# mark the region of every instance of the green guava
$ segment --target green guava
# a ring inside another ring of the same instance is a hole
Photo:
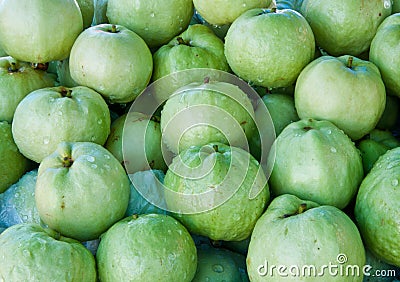
[[[114,156],[102,146],[92,142],[61,142],[55,152],[43,159],[39,166],[35,192],[35,200],[40,217],[45,224],[64,235],[82,241],[96,239],[112,225],[124,216],[128,205],[130,189],[128,176],[122,166]]]
[[[58,80],[59,84],[63,86],[72,88],[73,87],[79,86],[79,84],[73,80],[70,74],[69,63],[69,57],[65,59],[60,61],[55,61],[55,67]]]
[[[363,282],[395,282],[394,277],[400,277],[400,268],[386,263],[379,259],[366,248],[366,266],[369,266],[367,272],[364,276]]]
[[[245,12],[232,23],[225,38],[225,53],[229,66],[236,75],[252,84],[267,87],[287,87],[294,83],[303,68],[314,58],[315,50],[315,42],[313,33],[305,18],[299,13],[291,9],[285,9],[281,10],[255,8]]]
[[[78,241],[62,236],[58,233],[50,229],[44,228],[37,224],[29,223],[22,223],[7,228],[0,236],[0,281],[60,281],[58,282],[76,281],[95,282],[97,278],[95,260],[92,254]]]
[[[114,24],[123,25],[141,36],[150,48],[156,48],[170,41],[173,37],[182,32],[187,28],[193,15],[194,9],[192,0],[108,0],[106,15],[110,23]]]
[[[211,25],[222,25],[231,23],[242,14],[246,11],[255,8],[268,8],[273,0],[210,0],[194,0],[193,2],[197,12]]]
[[[166,171],[167,168],[161,151],[161,134],[160,123],[156,120],[145,114],[138,112],[129,112],[122,115],[112,122],[110,134],[104,146],[122,163],[128,174],[132,174],[136,172],[150,169],[154,169]]]
[[[165,176],[164,183],[166,187],[165,198],[168,208],[177,219],[192,233],[208,237],[213,240],[239,241],[249,237],[258,218],[262,214],[270,196],[267,180],[258,162],[246,150],[218,143],[212,143],[204,146],[192,146],[174,158]]]
[[[303,199],[313,201],[321,204],[332,205],[341,209],[347,206],[356,193],[359,186],[364,176],[362,160],[359,151],[347,135],[332,123],[326,120],[302,119],[287,126],[276,139],[274,145],[276,154],[271,176],[269,180],[271,191],[275,196],[288,193],[293,194]]]
[[[80,141],[94,142],[103,145],[107,140],[110,130],[110,114],[108,106],[103,98],[99,93],[87,87],[81,86],[70,88],[59,86],[38,89],[28,94],[18,105],[15,112],[12,124],[12,132],[14,140],[22,154],[35,162],[39,163],[47,156],[54,152],[60,142],[65,141],[75,142]]]
[[[294,99],[297,112],[300,118],[312,118],[322,120],[328,120],[332,122],[346,133],[351,139],[356,140],[360,139],[374,128],[379,121],[383,113],[386,102],[386,90],[379,70],[374,63],[351,56],[346,55],[338,57],[325,55],[314,60],[303,69],[298,78],[295,87]]]
[[[22,0],[18,1],[8,0],[2,0],[0,3],[0,35],[2,47],[9,56],[21,61],[36,63],[45,63],[56,60],[61,60],[67,58],[74,42],[83,29],[83,21],[81,12],[77,2],[74,0]]]
[[[337,208],[329,205],[319,205],[315,202],[303,200],[293,195],[286,194],[274,198],[263,215],[258,220],[251,236],[247,257],[247,270],[251,282],[268,281],[355,281],[361,282],[363,278],[363,268],[366,260],[365,251],[361,237],[356,225],[344,212]],[[333,265],[337,267],[328,268]]]
[[[229,71],[229,67],[224,54],[224,43],[211,29],[204,25],[200,24],[193,25],[190,25],[186,30],[158,49],[153,55],[153,60],[154,64],[152,80],[154,81],[173,72],[184,70],[190,68],[209,68],[218,69],[224,71]]]
[[[6,121],[0,121],[0,193],[4,192],[7,189],[13,184],[18,181],[23,174],[29,170],[31,163],[19,150],[13,138],[12,132],[12,128],[11,124]]]
[[[386,98],[386,103],[384,111],[379,121],[376,126],[376,128],[384,130],[392,130],[396,127],[399,116],[400,118],[399,112],[400,114],[400,104],[399,99],[397,96],[387,95]]]
[[[357,147],[360,151],[363,163],[364,175],[368,174],[371,169],[376,161],[378,160],[380,156],[387,152],[390,148],[383,144],[376,141],[372,139],[362,139],[357,145]]]
[[[394,95],[400,98],[400,83],[399,79],[400,75],[400,59],[398,55],[400,51],[400,13],[396,13],[386,18],[379,26],[375,36],[374,36],[370,46],[369,57],[370,61],[374,63],[379,69],[381,73],[383,81],[389,92]]]
[[[354,212],[355,218],[366,247],[379,259],[387,263],[400,267],[400,237],[398,221],[400,217],[400,146],[388,151],[377,160],[371,170],[361,183],[357,196]]]
[[[254,111],[250,98],[237,86],[231,83],[216,81],[206,81],[203,83],[191,83],[177,90],[169,97],[164,106],[161,113],[161,128],[163,141],[167,146],[169,150],[176,154],[194,145],[199,146],[207,144],[211,142],[219,142],[239,147],[245,147],[247,144],[247,139],[252,135],[255,130]]]
[[[17,106],[24,97],[30,93],[30,92],[41,88],[55,86],[55,76],[38,69],[34,69],[29,63],[18,61],[9,56],[4,57],[0,57],[0,121],[7,121],[11,123]]]
[[[40,224],[41,222],[39,214],[37,210],[34,193],[36,184],[37,175],[38,171],[35,169],[24,174],[16,183],[12,185],[4,192],[0,194],[0,227],[9,227],[16,224],[23,223],[35,223]]]
[[[300,8],[300,12],[307,20],[311,27],[314,34],[317,45],[323,49],[330,55],[338,57],[344,55],[358,56],[369,48],[370,44],[383,20],[391,14],[392,8],[391,0],[374,1],[354,0],[353,1],[341,0],[332,1],[330,0],[303,0]]]
[[[246,270],[246,257],[240,254],[221,248],[215,248],[207,245],[203,245],[197,248],[198,261],[196,274],[192,281],[193,282],[215,281],[244,282],[248,282],[249,280]]]
[[[81,11],[83,23],[83,27],[84,29],[90,27],[93,21],[95,7],[94,6],[94,1],[96,0],[76,0],[78,4]]]
[[[106,282],[111,281],[137,281],[146,282],[163,281],[167,282],[172,281],[190,282],[195,275],[197,263],[197,251],[194,242],[187,230],[176,220],[168,215],[152,214],[136,215],[128,217],[114,224],[107,232],[102,235],[98,250],[96,255],[98,270],[100,281]]]

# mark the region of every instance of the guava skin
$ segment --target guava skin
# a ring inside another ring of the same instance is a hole
[[[387,263],[400,267],[400,236],[398,220],[400,217],[400,190],[398,189],[400,181],[400,164],[399,160],[400,152],[400,146],[388,151],[378,159],[367,176],[363,179],[358,192],[354,212],[357,224],[366,246],[377,258]]]
[[[189,26],[184,32],[174,38],[167,44],[159,48],[153,55],[153,60],[154,64],[152,80],[154,81],[173,72],[193,68],[211,68],[229,72],[229,67],[224,54],[224,44],[222,40],[214,34],[212,30],[206,26],[201,24],[195,24]]]
[[[69,59],[69,66],[71,78],[79,84],[93,89],[100,93],[109,103],[126,103],[131,102],[145,89],[151,78],[153,66],[152,54],[143,39],[136,33],[121,25],[102,24],[95,26],[89,27],[80,34],[72,47]],[[93,52],[86,52],[91,49]]]
[[[13,138],[12,133],[12,126],[6,121],[0,121],[0,193],[2,193],[7,189],[13,184],[18,181],[21,176],[30,169],[31,163],[19,150]]]
[[[372,130],[379,121],[384,111],[386,102],[386,90],[378,68],[371,62],[363,60],[347,55],[336,57],[325,55],[316,59],[306,66],[300,74],[296,83],[294,96],[296,109],[300,119],[311,118],[322,120],[329,120],[345,132],[351,139],[356,140],[360,139]]]
[[[245,12],[234,21],[228,30],[225,40],[225,55],[229,65],[235,74],[248,82],[256,85],[270,88],[285,87],[292,85],[303,68],[314,58],[315,50],[315,41],[311,28],[303,16],[299,13],[291,9],[275,10],[255,8]]]
[[[4,192],[0,194],[0,227],[9,227],[16,224],[23,223],[35,223],[40,224],[41,222],[36,206],[34,194],[37,176],[37,169],[35,169],[25,173],[16,183],[12,185]]]
[[[123,25],[139,35],[151,49],[156,48],[170,41],[173,37],[182,32],[188,27],[193,14],[194,9],[192,0],[131,0],[108,0],[106,15],[110,23],[114,24]]]
[[[365,251],[359,231],[353,221],[342,211],[335,207],[327,205],[321,206],[314,202],[303,200],[293,195],[286,194],[274,198],[263,215],[258,220],[251,236],[247,257],[247,270],[251,281],[285,281],[289,280],[298,281],[363,281],[362,269],[366,260]],[[330,275],[328,269],[322,267],[330,264],[337,265],[346,270],[346,266],[358,266],[360,275],[334,275]],[[307,271],[302,275],[301,268],[305,265],[315,266],[315,271],[318,275],[311,274],[307,276]],[[287,276],[279,275],[277,268],[280,264],[286,266],[284,272]],[[290,272],[291,266],[299,267],[299,275],[295,276]],[[343,263],[339,262],[339,255],[345,255],[348,260]],[[270,268],[276,266],[275,270]]]
[[[83,30],[83,21],[81,12],[76,0],[24,0],[18,1],[8,0],[0,1],[0,33],[1,43],[3,48],[7,54],[18,60],[35,63],[44,63],[56,60],[61,60],[67,58],[74,42],[77,37]]]
[[[353,142],[342,131],[329,121],[321,121],[310,119],[302,119],[287,126],[276,139],[274,144],[275,152],[275,161],[269,181],[272,193],[276,196],[289,193],[306,200],[310,200],[322,204],[331,205],[341,209],[347,206],[356,193],[359,186],[364,176],[362,159],[359,152]]]
[[[59,281],[61,282],[74,281],[95,282],[97,278],[95,260],[92,254],[78,241],[64,237],[52,230],[44,228],[37,224],[29,223],[21,223],[8,228],[0,235],[0,279],[4,281]]]
[[[246,271],[246,258],[244,255],[236,253],[226,249],[213,247],[208,245],[201,245],[197,247],[198,262],[196,274],[192,281],[192,282],[215,281],[244,282],[249,282]]]
[[[100,94],[93,90],[87,87],[81,86],[70,88],[59,86],[38,89],[28,94],[17,106],[12,124],[12,131],[15,142],[23,155],[32,160],[39,163],[47,156],[54,152],[61,141],[88,141],[97,143],[102,145],[106,142],[110,129],[111,120],[108,106]]]
[[[83,23],[83,27],[84,29],[90,27],[92,23],[94,15],[94,11],[95,7],[94,6],[94,1],[96,0],[76,0],[78,4],[81,11]]]
[[[400,13],[396,13],[386,18],[379,27],[371,43],[369,54],[370,61],[374,63],[379,69],[381,73],[383,81],[388,90],[388,92],[400,98],[400,83],[399,79],[400,75],[400,59],[397,55],[400,51]]]
[[[174,195],[165,194],[167,207],[172,213],[191,233],[208,237],[213,240],[240,241],[249,237],[258,218],[262,213],[270,197],[269,189],[264,173],[258,174],[259,164],[249,153],[242,149],[225,145],[220,143],[212,143],[205,146],[217,148],[217,151],[204,152],[201,146],[192,146],[173,159],[164,179],[164,184],[166,188],[178,193]],[[190,206],[196,212],[190,213],[184,213],[180,212],[184,206]],[[190,199],[183,197],[188,194],[198,196],[202,195],[200,199]],[[207,195],[202,194],[210,191],[217,191],[216,195]],[[255,197],[249,198],[255,188],[258,192]],[[187,167],[194,170],[190,174],[185,174]],[[231,193],[230,197],[224,197],[221,193]],[[213,164],[212,168],[208,168],[208,164]],[[219,197],[223,197],[222,201]]]
[[[90,142],[61,142],[54,153],[43,159],[39,166],[35,192],[35,199],[40,218],[51,228],[66,236],[82,241],[95,240],[112,225],[123,217],[128,205],[130,190],[128,177],[122,166],[108,150],[98,144]]]
[[[152,119],[148,115],[138,112],[128,112],[127,114],[123,114],[111,123],[111,131],[105,145],[104,145],[123,165],[128,174],[132,174],[136,172],[151,169],[157,169],[166,171],[167,167],[163,158],[161,150],[161,134],[160,123]]]
[[[194,0],[193,2],[197,12],[211,25],[223,25],[230,24],[237,18],[246,11],[255,8],[268,8],[272,1],[270,0],[210,0]]]
[[[337,56],[348,55],[358,56],[369,48],[369,47],[378,27],[386,17],[390,15],[392,11],[391,0],[370,1],[358,0],[352,1],[342,0],[338,1],[324,0],[304,0],[300,8],[300,12],[308,21],[313,31],[317,45],[326,51],[329,55],[339,57]]]
[[[211,81],[206,83],[192,83],[177,90],[168,98],[162,110],[160,123],[161,127],[163,141],[167,146],[170,151],[176,154],[194,145],[198,146],[207,144],[213,142],[219,142],[240,147],[244,146],[243,141],[247,143],[247,140],[242,140],[244,135],[247,139],[255,132],[254,110],[251,101],[247,95],[236,85],[224,82],[215,82]],[[231,122],[217,123],[230,118]]]
[[[112,281],[141,281],[146,282],[163,281],[167,282],[174,281],[190,282],[195,275],[197,263],[197,252],[195,244],[188,231],[177,221],[173,218],[167,215],[153,214],[139,215],[127,217],[116,223],[105,233],[102,236],[96,256],[99,276],[100,280],[105,282]]]
[[[25,62],[20,62],[9,56],[0,58],[0,121],[7,121],[11,123],[17,106],[22,99],[32,91],[42,88],[47,87],[55,86],[56,83],[55,76],[41,70],[35,69],[29,64]]]

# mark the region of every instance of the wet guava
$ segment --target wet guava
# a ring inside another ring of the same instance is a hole
[[[152,214],[136,215],[125,218],[113,225],[107,232],[102,235],[98,250],[96,256],[100,281],[106,282],[111,281],[140,281],[144,282],[165,281],[175,281],[190,282],[195,275],[197,263],[197,252],[196,247],[188,231],[176,220],[168,215]]]
[[[255,132],[254,111],[250,98],[237,86],[231,83],[215,81],[208,81],[206,77],[204,83],[191,83],[177,90],[169,97],[164,106],[161,113],[161,128],[163,139],[169,150],[176,154],[192,146],[199,146],[207,144],[211,142],[219,142],[239,147],[245,147],[247,144],[247,139]]]
[[[245,282],[249,281],[246,269],[246,256],[221,248],[216,248],[206,245],[202,245],[197,248],[198,261],[196,274],[192,281],[193,282],[214,281]]]
[[[4,192],[7,189],[13,184],[18,181],[23,174],[29,170],[31,163],[19,150],[14,140],[12,133],[12,125],[6,121],[0,121],[0,193]]]
[[[138,112],[129,112],[117,118],[111,125],[111,132],[106,142],[105,146],[123,165],[128,174],[132,174],[136,172],[151,169],[161,170],[165,171],[167,167],[166,166],[161,149],[161,134],[160,123],[156,120],[145,114]]]
[[[213,240],[238,241],[245,239],[250,235],[257,220],[264,210],[270,195],[266,177],[257,160],[246,151],[242,149],[218,143],[211,143],[203,147],[199,146],[192,146],[174,158],[165,176],[164,183],[166,187],[165,196],[168,209],[173,212],[174,216],[185,225],[191,233],[206,236]]]
[[[36,207],[34,192],[35,190],[37,175],[38,171],[35,169],[25,173],[14,185],[13,183],[4,193],[0,194],[0,226],[5,227],[9,227],[13,225],[26,222],[29,223],[35,223],[40,224],[41,222],[39,214]]]
[[[103,147],[95,143],[89,142],[61,142],[54,153],[43,159],[39,166],[35,192],[35,200],[40,217],[45,224],[64,235],[82,241],[96,239],[112,225],[123,217],[127,209],[129,198],[129,180],[123,167],[113,155]]]
[[[344,212],[334,206],[326,205],[319,205],[315,202],[303,200],[293,195],[285,194],[274,198],[262,216],[258,220],[251,236],[247,257],[247,270],[251,282],[272,281],[355,281],[361,282],[363,278],[362,270],[366,260],[365,251],[361,237],[356,225]],[[337,265],[336,272],[329,272],[328,265]],[[339,267],[345,270],[342,275],[339,271]]]
[[[275,160],[269,181],[272,194],[277,195],[289,193],[304,199],[323,204],[333,205],[339,208],[344,208],[356,194],[359,186],[364,176],[362,160],[359,151],[347,135],[332,123],[324,120],[302,119],[287,126],[275,140],[274,147],[276,151]]]
[[[371,170],[361,183],[357,196],[354,212],[355,218],[366,247],[379,259],[385,262],[396,266],[400,266],[400,237],[398,220],[400,216],[400,146],[388,151],[377,160]]]
[[[76,281],[95,282],[97,278],[95,260],[92,254],[78,241],[62,236],[58,233],[52,230],[33,223],[21,223],[10,227],[0,234],[0,280],[6,281]]]

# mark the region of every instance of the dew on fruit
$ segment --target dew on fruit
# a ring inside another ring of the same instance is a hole
[[[50,104],[51,103],[55,101],[55,98],[54,97],[50,97],[49,100]]]
[[[22,251],[23,255],[28,257],[31,256],[31,252],[29,250],[25,249]]]
[[[153,12],[151,12],[150,15],[150,17],[155,17],[155,13]]]
[[[96,140],[96,137],[95,136],[91,136],[91,140],[92,142]]]
[[[103,121],[104,120],[100,119],[96,122],[100,125],[101,125]]]
[[[104,156],[105,159],[110,159],[110,156],[106,154]]]
[[[108,171],[112,169],[111,168],[110,166],[106,164],[105,166],[104,164],[104,168]]]
[[[50,139],[49,137],[48,137],[44,137],[43,142],[43,144],[47,145],[48,143],[49,145]]]
[[[397,179],[393,179],[391,182],[392,186],[396,186],[394,187],[398,186],[399,182],[399,180]]]
[[[337,151],[337,149],[333,147],[331,147],[330,150],[332,153],[336,153]]]
[[[329,135],[333,132],[329,129],[327,131],[328,136]]]
[[[95,157],[91,156],[87,156],[87,158],[86,158],[88,162],[94,162],[95,161]]]
[[[17,192],[15,192],[14,197],[17,198],[21,195]]]
[[[245,8],[247,6],[246,3],[244,3],[241,5]]]
[[[58,111],[57,114],[57,115],[62,116],[63,115],[62,111]]]
[[[385,9],[389,9],[392,5],[391,0],[385,0],[384,3],[384,7]]]
[[[224,272],[224,267],[222,265],[218,264],[214,264],[212,267],[213,271],[217,273],[221,273]]]
[[[23,215],[22,218],[23,222],[27,222],[29,218],[27,215]]]
[[[91,166],[94,170],[95,168],[96,170],[97,166],[96,164],[92,164]]]

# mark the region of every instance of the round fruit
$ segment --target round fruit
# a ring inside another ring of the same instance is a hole
[[[222,25],[231,23],[238,17],[246,11],[255,8],[268,8],[272,1],[270,0],[206,0],[194,0],[193,2],[197,12],[211,25]]]
[[[251,282],[266,281],[322,281],[363,281],[363,269],[366,260],[365,251],[361,237],[355,224],[346,214],[339,209],[330,205],[321,206],[311,201],[305,201],[293,195],[287,194],[275,197],[258,221],[251,236],[247,257],[247,270]]]
[[[150,48],[158,47],[170,41],[173,37],[182,32],[187,28],[193,15],[193,0],[108,0],[107,10],[106,15],[110,23],[122,25],[133,31],[142,37]]]
[[[191,282],[216,281],[243,282],[249,282],[246,271],[246,260],[245,256],[222,248],[216,248],[204,245],[197,248],[198,260],[196,275]]]
[[[360,186],[356,201],[354,212],[357,224],[366,246],[377,258],[387,263],[400,267],[400,237],[398,220],[400,216],[400,161],[400,146],[388,151],[378,159],[367,176],[365,177]]]
[[[97,238],[113,224],[123,217],[127,208],[129,199],[129,180],[121,164],[103,147],[95,143],[87,142],[61,142],[54,153],[43,159],[39,166],[35,194],[36,205],[41,219],[48,226],[66,236],[82,241],[92,240]]]
[[[275,152],[275,160],[269,182],[273,195],[293,194],[303,199],[312,201],[322,204],[332,205],[341,209],[345,207],[355,195],[364,176],[362,160],[359,152],[351,140],[339,129],[329,121],[319,121],[311,119],[303,119],[287,126],[276,139],[274,144]]]
[[[0,259],[0,278],[4,281],[79,281],[96,282],[96,269],[95,260],[92,254],[79,242],[75,240],[61,236],[60,234],[50,229],[44,228],[37,224],[23,223],[7,228],[0,236],[0,248],[1,252]]]
[[[191,233],[206,236],[214,240],[239,241],[249,237],[258,218],[262,213],[269,199],[269,190],[266,178],[258,162],[246,151],[242,149],[225,145],[220,143],[212,143],[204,146],[192,146],[173,159],[164,179],[164,184],[167,188],[164,194],[168,208],[178,220],[180,220]]]
[[[296,83],[294,96],[296,109],[300,118],[312,118],[322,120],[329,120],[346,133],[352,140],[357,140],[361,138],[373,129],[379,121],[384,111],[386,100],[386,95],[385,86],[382,80],[379,70],[372,62],[346,55],[338,57],[334,57],[325,55],[316,59],[306,66],[300,74]]]
[[[31,164],[27,158],[22,155],[14,141],[12,134],[12,125],[5,121],[0,121],[0,193],[4,192],[7,189],[13,184],[18,181],[21,176],[26,172],[27,172]]]
[[[251,136],[255,130],[254,111],[251,101],[245,92],[243,92],[238,86],[226,82],[214,81],[207,81],[203,83],[192,83],[177,90],[169,97],[164,106],[161,113],[161,126],[163,142],[166,144],[169,150],[176,154],[194,145],[199,146],[207,144],[211,142],[219,142],[239,147],[245,147],[247,143],[247,138]]]
[[[317,45],[333,56],[350,55],[357,56],[366,51],[369,47],[378,27],[386,17],[390,15],[392,10],[391,0],[368,1],[360,0],[355,0],[351,1],[345,0],[338,0],[334,1],[328,0],[304,0],[300,8],[300,12],[308,21],[313,31]]]
[[[7,121],[11,123],[17,106],[24,97],[30,93],[30,92],[41,88],[55,86],[56,81],[54,76],[44,71],[38,69],[34,69],[31,65],[25,62],[21,62],[16,60],[11,57],[0,57],[0,121]]]
[[[104,147],[109,150],[123,165],[128,174],[132,174],[136,172],[151,169],[167,170],[166,167],[161,150],[161,134],[160,123],[152,119],[149,116],[139,112],[128,112],[127,114],[123,114],[111,123],[111,132]]]
[[[383,81],[389,92],[394,95],[400,98],[400,83],[399,79],[400,75],[400,59],[398,55],[400,51],[400,13],[396,13],[386,18],[379,27],[371,43],[369,54],[369,58],[379,69],[381,73]]]
[[[111,281],[139,281],[143,282],[164,281],[175,281],[190,282],[195,275],[197,263],[197,251],[193,240],[187,230],[177,221],[168,215],[153,214],[129,216],[128,217],[114,224],[106,233],[102,235],[96,257],[100,281],[106,282]]]
[[[81,33],[74,43],[69,58],[69,65],[71,78],[79,84],[92,88],[104,96],[106,100],[112,103],[127,103],[132,101],[145,89],[151,78],[153,65],[152,54],[144,41],[139,35],[123,26],[107,24],[103,24],[95,26],[89,27]]]
[[[82,14],[76,0],[22,0],[18,1],[10,0],[2,0],[0,3],[0,36],[2,46],[6,53],[18,60],[35,63],[44,63],[56,60],[61,60],[67,58],[74,42],[78,35],[82,32],[83,26]]]
[[[315,40],[311,29],[309,25],[302,15],[295,11],[290,9],[279,10],[255,8],[245,12],[234,21],[230,27],[225,38],[225,54],[230,67],[235,74],[247,81],[256,85],[267,87],[284,87],[289,86],[294,83],[301,70],[314,58],[315,48]]]
[[[63,141],[88,141],[97,143],[102,145],[106,142],[110,129],[110,114],[108,106],[100,94],[87,87],[81,86],[70,88],[61,86],[38,89],[32,92],[25,97],[19,104],[15,112],[12,124],[12,131],[15,142],[23,155],[32,160],[39,163],[47,156],[55,151],[58,144]]]
[[[159,48],[153,55],[154,67],[152,80],[154,81],[171,73],[191,68],[207,68],[218,69],[224,71],[229,71],[229,67],[224,54],[224,44],[222,40],[216,36],[211,29],[204,25],[199,24],[195,24],[189,26],[185,31],[173,39],[167,44]]]

